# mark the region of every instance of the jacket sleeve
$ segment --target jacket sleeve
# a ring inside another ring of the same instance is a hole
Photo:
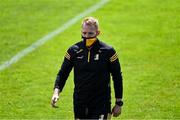
[[[73,50],[70,48],[69,48],[65,55],[64,60],[62,64],[61,68],[58,73],[55,81],[54,89],[57,88],[61,91],[60,92],[62,91],[68,77],[70,72],[71,72],[73,65],[72,60]]]
[[[116,52],[112,47],[109,53],[109,56],[110,70],[112,77],[114,86],[115,96],[117,98],[122,98],[123,96],[123,82],[121,68],[120,63]]]

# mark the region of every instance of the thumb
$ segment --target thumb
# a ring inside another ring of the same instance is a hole
[[[54,107],[59,98],[59,96],[55,95],[52,97],[52,99],[51,103],[53,107]]]
[[[59,97],[57,96],[55,96],[53,101],[56,103],[58,101]]]

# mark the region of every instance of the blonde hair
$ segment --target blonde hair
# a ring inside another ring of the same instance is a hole
[[[91,26],[95,26],[95,27],[98,31],[99,27],[99,23],[98,20],[93,17],[86,17],[82,22],[82,28],[84,24]]]

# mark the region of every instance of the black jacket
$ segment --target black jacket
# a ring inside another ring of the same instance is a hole
[[[111,97],[110,96],[110,74],[112,75],[113,83],[114,83],[115,97],[118,98],[122,98],[123,87],[122,82],[121,67],[118,59],[117,54],[113,48],[98,40],[93,44],[93,45],[91,49],[90,50],[85,46],[85,42],[81,41],[70,47],[67,52],[65,56],[64,61],[59,72],[58,73],[55,83],[55,87],[53,88],[59,88],[61,92],[69,75],[69,74],[74,66],[74,82],[75,86],[74,91],[74,103],[76,104],[91,105],[89,106],[104,104],[108,102],[110,102]]]

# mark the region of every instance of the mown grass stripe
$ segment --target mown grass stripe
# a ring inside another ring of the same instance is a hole
[[[39,39],[28,47],[18,53],[9,60],[5,61],[4,63],[0,65],[0,71],[4,70],[6,68],[15,63],[23,57],[31,52],[41,46],[45,43],[50,40],[53,40],[51,39],[61,33],[74,24],[79,20],[86,16],[87,15],[95,11],[100,8],[109,1],[107,0],[101,0],[100,2],[94,5],[87,9],[83,12],[71,19],[64,24],[62,26],[51,32],[45,36]]]

